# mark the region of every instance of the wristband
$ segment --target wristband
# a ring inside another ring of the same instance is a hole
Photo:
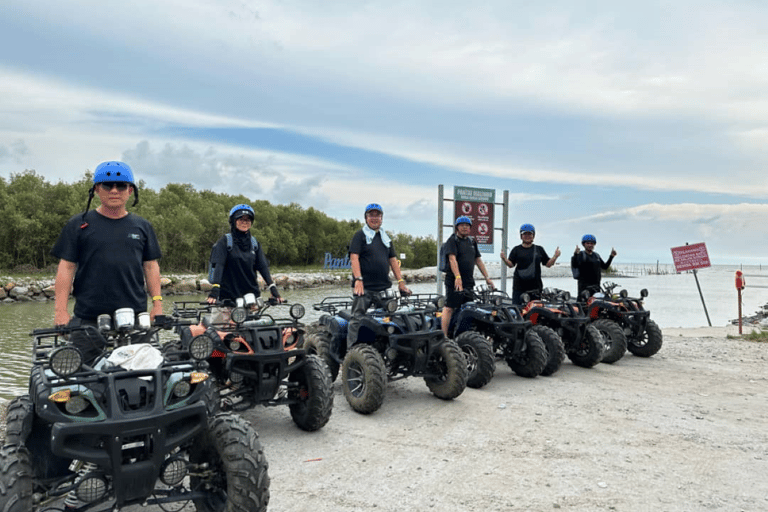
[[[455,276],[455,280],[461,280],[461,276],[459,275],[460,276]]]
[[[155,296],[153,296],[152,299],[154,301],[162,301],[163,299],[163,297],[159,295]]]
[[[211,285],[213,289],[214,288],[220,287],[220,284],[213,284]]]
[[[399,280],[398,278],[398,283],[400,283],[406,281],[402,278],[400,278]]]

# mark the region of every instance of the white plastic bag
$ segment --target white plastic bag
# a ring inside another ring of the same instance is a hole
[[[107,359],[108,362],[126,369],[127,370],[140,370],[153,369],[162,365],[163,359],[162,353],[157,349],[151,345],[146,343],[139,343],[116,348]]]

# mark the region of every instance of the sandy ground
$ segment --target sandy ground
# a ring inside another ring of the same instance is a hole
[[[730,328],[664,329],[665,343],[658,355],[648,359],[627,355],[617,363],[584,370],[567,361],[555,376],[527,379],[516,376],[500,361],[493,381],[481,390],[468,389],[454,401],[442,401],[431,395],[422,379],[413,378],[389,383],[383,408],[368,417],[351,411],[336,381],[334,410],[330,422],[319,432],[305,433],[293,425],[287,408],[258,408],[244,414],[259,433],[270,465],[271,497],[269,510],[282,512],[409,511],[547,511],[762,511],[768,508],[768,344],[726,338],[739,330]]]
[[[665,330],[665,346],[649,360],[628,355],[614,365],[599,365],[589,371],[566,362],[555,376],[521,379],[499,362],[493,381],[481,390],[468,389],[454,401],[446,402],[432,396],[421,378],[390,383],[383,408],[365,417],[350,410],[337,381],[333,416],[324,430],[307,434],[293,427],[287,410],[259,408],[246,415],[259,432],[268,457],[272,477],[270,511],[485,511],[489,510],[650,511],[768,511],[768,344],[726,338],[726,333],[738,333],[736,327],[673,330]]]

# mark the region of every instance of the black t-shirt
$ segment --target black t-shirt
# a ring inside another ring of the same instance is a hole
[[[471,237],[460,238],[453,233],[446,242],[446,255],[454,254],[456,258],[462,282],[463,289],[472,289],[475,284],[473,276],[477,258],[481,257],[477,243],[475,239]],[[455,277],[450,267],[445,277],[446,287],[454,288]]]
[[[513,278],[513,289],[520,292],[543,289],[543,284],[541,278],[541,266],[546,264],[550,259],[546,252],[541,246],[533,245],[527,248],[520,245],[514,247],[510,252],[508,258],[515,266]]]
[[[253,293],[258,297],[260,293],[256,272],[260,273],[268,284],[272,281],[266,258],[263,252],[261,244],[256,244],[258,249],[254,250],[248,233],[247,250],[240,249],[240,245],[234,239],[231,249],[227,249],[227,235],[221,237],[213,247],[211,257],[211,262],[217,264],[224,263],[220,281],[220,299],[229,299],[233,300],[242,297],[248,293]]]
[[[145,289],[143,262],[160,259],[161,252],[154,230],[148,221],[131,213],[119,219],[110,219],[91,209],[86,215],[84,228],[82,213],[72,217],[63,228],[52,252],[53,256],[77,264],[72,293],[76,299],[74,316],[94,322],[99,314],[113,314],[117,309],[129,307],[138,313],[147,310],[147,295]]]
[[[578,270],[578,289],[580,293],[589,286],[600,285],[601,279],[601,270],[607,270],[612,260],[611,256],[607,262],[603,261],[599,254],[593,251],[591,255],[585,251],[581,251],[571,257],[571,267]]]
[[[377,232],[370,244],[366,242],[366,236],[361,228],[352,238],[349,249],[349,254],[358,254],[363,282],[365,290],[376,292],[390,288],[392,283],[389,278],[390,263],[389,260],[395,257],[395,252],[394,245],[391,241],[389,248],[382,242],[380,232]]]

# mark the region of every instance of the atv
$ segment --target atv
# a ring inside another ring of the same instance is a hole
[[[466,353],[470,350],[465,347],[470,346],[480,354],[484,352],[483,346],[490,347],[490,363],[494,363],[494,359],[503,359],[517,375],[530,378],[540,375],[545,368],[547,356],[547,350],[539,334],[531,328],[531,322],[523,318],[519,310],[503,292],[481,286],[474,290],[464,290],[465,294],[469,300],[453,312],[448,330],[449,334]],[[487,358],[479,359],[477,380],[489,382],[494,373],[494,366],[485,362]]]
[[[98,324],[33,330],[32,366],[28,394],[14,399],[8,406],[6,444],[0,450],[0,509],[6,512],[116,510],[134,504],[182,507],[191,500],[198,511],[265,511],[269,500],[268,465],[256,433],[248,423],[233,414],[213,413],[212,390],[205,360],[214,349],[209,338],[195,338],[185,351],[160,350],[158,331],[171,329],[180,323],[159,315],[151,327],[147,315],[137,323],[130,308],[123,308],[114,316],[100,315]],[[83,346],[104,348],[92,363],[83,359]]]
[[[598,329],[589,323],[589,319],[576,301],[572,299],[568,291],[548,288],[538,291],[533,291],[521,294],[521,298],[524,304],[522,311],[523,316],[532,322],[534,328],[546,342],[549,351],[548,368],[559,367],[563,359],[562,352],[555,352],[561,349],[575,365],[591,369],[603,359],[604,341]],[[559,362],[555,362],[554,354],[559,358]],[[563,347],[553,350],[551,346]]]
[[[640,298],[629,298],[627,290],[622,290],[618,293],[613,292],[619,285],[615,283],[604,283],[602,291],[595,287],[588,288],[581,298],[584,309],[595,325],[601,330],[611,328],[611,339],[606,341],[607,352],[611,353],[611,358],[620,359],[626,350],[636,356],[643,357],[651,357],[661,349],[663,342],[661,329],[650,317],[650,312],[644,308],[643,301],[648,295],[647,289],[641,289]]]
[[[315,431],[327,424],[331,415],[333,402],[332,382],[326,365],[322,359],[298,347],[305,335],[304,326],[298,322],[306,313],[302,304],[289,305],[272,299],[266,302],[249,294],[244,298],[232,303],[228,301],[212,305],[205,302],[174,302],[174,317],[198,319],[197,325],[180,327],[181,345],[186,346],[198,337],[208,337],[215,348],[207,361],[224,410],[242,411],[260,404],[266,406],[288,405],[293,422],[304,431]]]
[[[465,389],[467,382],[467,363],[458,346],[453,342],[444,338],[436,312],[443,306],[444,297],[433,294],[422,294],[399,297],[391,290],[386,290],[375,295],[373,302],[361,322],[356,343],[348,348],[347,341],[348,324],[351,318],[352,299],[345,297],[329,297],[314,305],[314,309],[323,313],[303,345],[306,350],[323,358],[330,369],[334,381],[340,372],[344,396],[354,411],[364,414],[371,414],[380,408],[383,402],[386,381],[399,380],[408,377],[422,377],[433,394],[439,398],[449,400],[458,397]]]

